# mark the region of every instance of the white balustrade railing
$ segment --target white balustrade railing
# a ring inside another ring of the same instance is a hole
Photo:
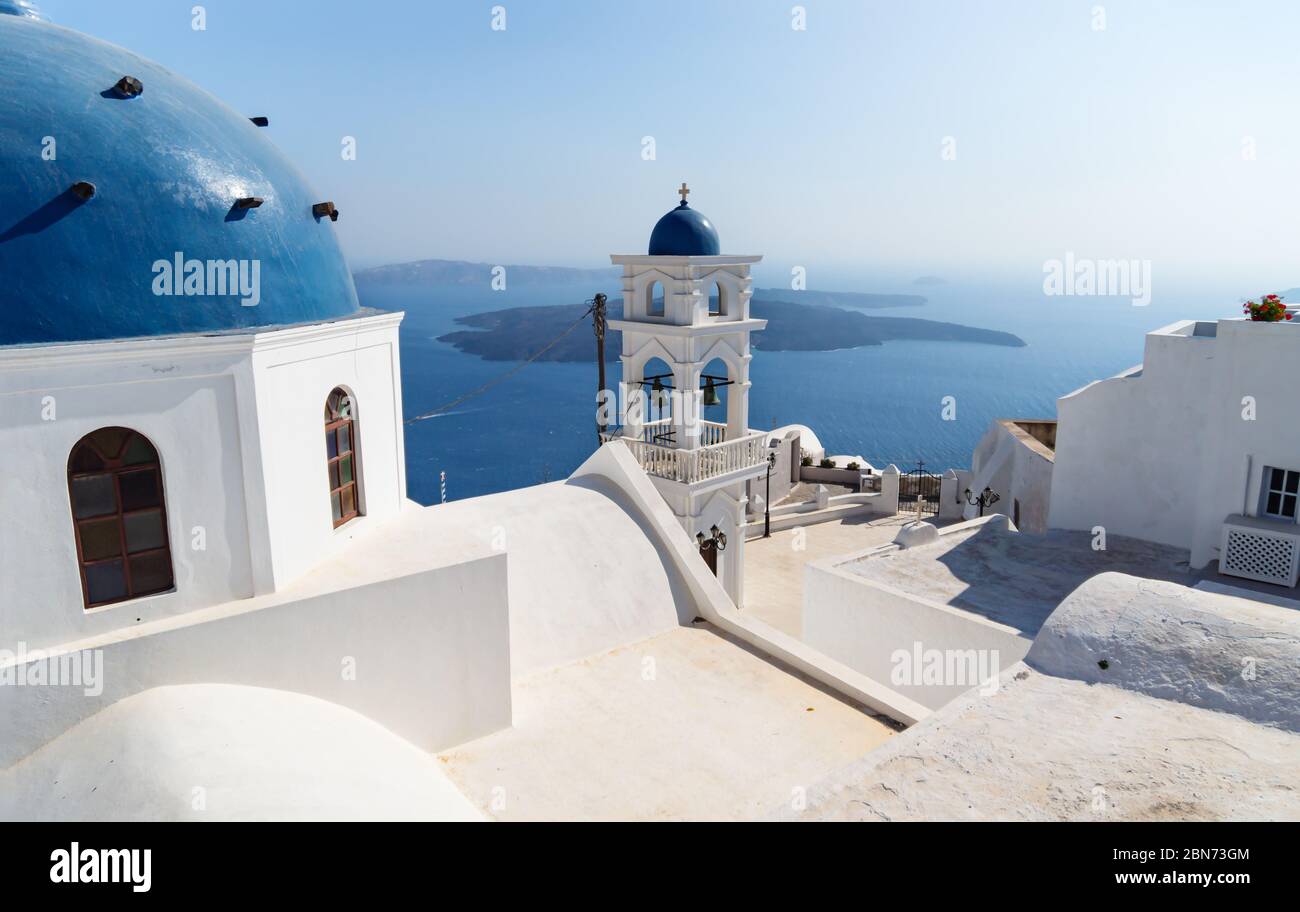
[[[727,426],[721,423],[706,421],[700,421],[700,446],[712,446],[726,441]]]
[[[693,449],[685,449],[659,445],[636,439],[622,438],[643,469],[649,474],[689,484],[764,465],[767,459],[766,434],[756,433],[731,441],[724,441]]]

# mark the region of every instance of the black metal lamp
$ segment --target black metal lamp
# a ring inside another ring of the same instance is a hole
[[[966,500],[969,505],[979,507],[979,516],[983,517],[986,508],[1000,501],[1000,495],[993,491],[987,485],[977,498],[973,496],[972,492],[969,488],[965,489],[964,493]]]
[[[780,442],[774,439],[768,444],[772,448],[767,459],[768,467],[766,473],[766,484],[764,505],[765,509],[763,538],[770,538],[770,485],[771,475],[777,464]]]
[[[719,530],[715,523],[710,530],[711,535],[707,537],[702,533],[697,533],[697,544],[702,550],[706,545],[706,543],[711,543],[714,549],[720,552],[725,551],[727,540],[726,534]]]

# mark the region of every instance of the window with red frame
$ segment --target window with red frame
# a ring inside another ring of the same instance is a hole
[[[325,408],[325,432],[330,494],[333,524],[336,528],[361,515],[360,493],[357,480],[356,433],[353,401],[344,389],[336,389],[329,395]]]
[[[76,544],[85,606],[88,610],[174,589],[173,565],[169,545],[162,474],[157,451],[147,438],[135,431],[117,426],[94,431],[76,444],[69,457],[68,478]]]

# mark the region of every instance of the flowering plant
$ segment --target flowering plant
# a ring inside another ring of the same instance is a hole
[[[1258,304],[1252,300],[1246,302],[1243,306],[1243,312],[1249,315],[1252,321],[1269,322],[1276,322],[1284,320],[1291,320],[1293,315],[1287,312],[1280,296],[1275,294],[1263,295]]]

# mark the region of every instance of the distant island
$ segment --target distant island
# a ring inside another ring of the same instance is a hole
[[[750,303],[752,316],[768,320],[768,329],[752,336],[754,349],[770,351],[827,351],[873,346],[897,340],[951,341],[1021,348],[1026,343],[1014,334],[950,323],[913,318],[872,316],[861,311],[924,306],[928,299],[919,295],[756,288]],[[438,336],[438,341],[449,343],[461,351],[493,361],[516,361],[530,358],[584,314],[585,305],[571,305],[519,307],[466,315],[455,320],[466,329]],[[431,259],[360,270],[354,274],[359,294],[391,287],[442,288],[481,286],[486,290],[493,277],[494,264],[453,260]],[[609,289],[609,318],[621,319],[621,267],[590,269],[502,264],[510,286],[582,285]],[[541,356],[541,360],[567,362],[593,361],[596,355],[589,330],[572,332]],[[620,333],[611,331],[606,343],[606,358],[614,362],[621,350]]]
[[[622,270],[616,266],[597,269],[477,263],[465,261],[429,259],[360,270],[353,275],[359,289],[366,286],[403,285],[488,285],[493,277],[493,270],[499,265],[503,266],[507,283],[513,285],[573,284],[585,282],[618,284],[621,280]]]
[[[922,319],[867,316],[859,312],[830,306],[761,299],[756,295],[750,302],[752,316],[770,321],[766,330],[752,335],[753,348],[768,351],[827,351],[878,345],[895,340],[954,341],[1023,348],[1024,341],[1010,333]],[[527,360],[584,314],[584,305],[513,308],[459,317],[455,322],[472,328],[439,336],[439,340],[453,345],[459,350],[492,361]],[[580,362],[596,360],[590,331],[575,330],[539,358],[543,361]],[[621,350],[621,333],[610,330],[606,343],[606,360],[616,361]],[[609,319],[622,319],[622,301],[611,300],[608,306]],[[814,297],[831,293],[801,292]]]

